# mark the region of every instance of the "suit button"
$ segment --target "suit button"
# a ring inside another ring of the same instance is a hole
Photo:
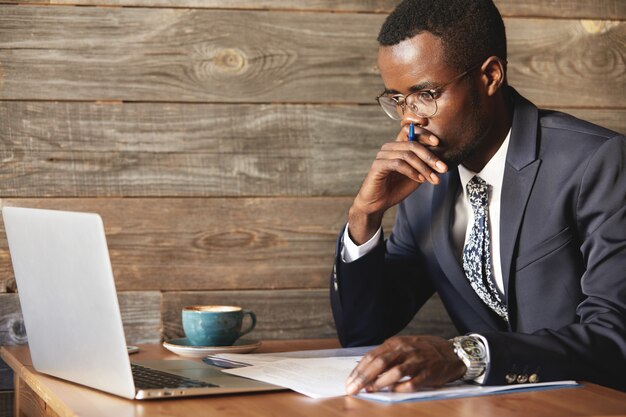
[[[511,384],[515,382],[517,377],[517,374],[513,373],[510,373],[505,375],[505,380],[507,384]]]
[[[530,375],[528,381],[531,383],[537,383],[539,380],[539,376],[535,373],[534,373]]]
[[[517,381],[518,383],[523,384],[527,382],[528,380],[528,375],[524,374],[520,374],[519,376],[518,374]]]

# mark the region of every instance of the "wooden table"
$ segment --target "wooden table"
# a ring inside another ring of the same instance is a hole
[[[0,356],[15,372],[16,416],[72,416],[105,417],[216,416],[251,417],[274,416],[305,416],[309,417],[332,416],[384,417],[421,416],[476,416],[487,417],[528,416],[545,417],[573,416],[626,415],[626,393],[591,384],[585,384],[581,387],[445,400],[391,404],[378,403],[352,397],[344,397],[322,400],[315,400],[290,391],[250,394],[147,401],[133,401],[120,398],[38,373],[33,369],[28,346],[10,346],[0,348]],[[337,347],[337,340],[265,341],[257,353]],[[179,358],[158,345],[142,345],[140,353],[133,355],[132,360],[154,359],[175,359]]]

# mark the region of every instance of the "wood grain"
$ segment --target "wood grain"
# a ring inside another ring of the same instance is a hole
[[[623,98],[626,92],[626,22],[608,21],[552,21],[548,24],[542,19],[512,19],[507,21],[509,60],[508,79],[511,85],[518,87],[520,92],[532,101],[544,107],[624,107]],[[524,34],[518,37],[519,32]]]
[[[20,417],[23,415],[31,417],[60,417],[46,402],[41,396],[37,395],[33,389],[22,379],[18,379],[18,382],[16,386],[15,397],[17,403],[16,405],[16,409],[20,410]]]
[[[2,199],[0,204],[17,206],[93,212],[101,213],[104,221],[117,291],[254,289],[303,288],[327,288],[332,265],[336,238],[344,223],[352,198],[319,198],[165,199]],[[0,280],[11,279],[12,269],[4,232],[0,228],[0,270],[8,271]],[[390,212],[385,222],[386,230],[390,230],[394,212]]]
[[[10,417],[14,415],[14,391],[0,391],[0,415],[6,417]]]
[[[118,293],[118,299],[126,338],[128,344],[151,343],[158,343],[161,339],[161,316],[160,312],[161,302],[161,293],[157,291],[135,291]],[[27,344],[27,337],[22,316],[18,294],[0,294],[0,345]]]
[[[387,117],[378,106],[189,104],[169,103],[127,103],[115,105],[92,103],[10,102],[0,102],[0,161],[0,197],[55,197],[122,196],[127,197],[196,196],[300,196],[355,195],[380,146],[396,137],[398,124]]]
[[[258,0],[177,0],[175,6],[181,7],[229,9],[251,9],[325,11],[334,12],[389,13],[400,1],[398,0]],[[620,0],[598,0],[594,1],[584,0],[494,0],[503,16],[549,17],[562,18],[615,19],[623,18],[626,14],[626,3]],[[37,4],[99,5],[120,6],[151,7],[167,7],[172,6],[172,0],[5,0],[4,3]]]
[[[14,375],[12,369],[0,358],[0,395],[4,391],[13,390],[13,377]],[[0,406],[0,416],[5,415],[1,411],[3,406]]]
[[[380,146],[396,136],[397,124],[386,117],[378,106],[281,105],[146,103],[103,104],[93,103],[0,102],[0,143],[0,195],[7,197],[88,197],[121,196],[125,197],[196,196],[354,196]],[[626,134],[626,109],[566,109],[574,114]]]
[[[118,293],[118,301],[120,308],[126,341],[127,344],[159,343],[162,337],[161,304],[161,293],[158,291],[123,291]]]
[[[274,12],[167,9],[41,7],[0,6],[0,61],[3,65],[4,83],[0,95],[3,99],[104,100],[248,102],[351,102],[362,97],[370,103],[380,86],[374,60],[377,45],[371,29],[380,25],[382,16],[326,13],[278,13]]]
[[[577,388],[549,390],[525,391],[510,394],[421,402],[407,402],[390,405],[365,400],[354,397],[341,397],[314,400],[291,391],[247,395],[202,397],[167,401],[130,401],[33,372],[26,346],[1,348],[0,353],[5,360],[20,371],[20,375],[33,386],[34,394],[43,398],[61,416],[87,415],[91,417],[110,417],[115,409],[115,415],[129,415],[163,417],[204,415],[254,417],[298,416],[303,417],[343,417],[348,416],[371,417],[413,417],[417,415],[427,417],[459,417],[464,416],[499,417],[527,417],[617,416],[625,414],[626,393],[587,383]],[[285,344],[298,350],[328,348],[333,344],[310,340],[308,344],[285,341],[266,341],[261,347],[262,351],[268,353],[285,350]],[[152,359],[176,359],[175,355],[157,346],[144,345],[140,353],[134,356],[137,360]]]
[[[0,59],[3,75],[0,99],[21,100],[92,100],[222,102],[369,103],[382,86],[375,65],[376,34],[384,16],[354,13],[312,13],[186,9],[97,8],[91,7],[28,7],[0,6]],[[524,94],[542,106],[622,107],[626,81],[626,23],[615,21],[596,22],[560,19],[547,22],[543,19],[512,18],[506,20],[509,43],[510,80]]]
[[[17,294],[0,294],[0,345],[10,345],[27,343],[27,337],[20,306],[20,303]]]
[[[529,17],[566,18],[605,19],[624,19],[626,16],[626,3],[620,0],[596,0],[592,1],[588,0],[493,0],[503,16]]]
[[[328,289],[316,290],[244,291],[194,292],[166,292],[163,296],[163,322],[165,339],[180,337],[184,336],[181,321],[182,308],[189,305],[238,305],[254,311],[257,316],[257,325],[254,331],[245,337],[256,339],[288,339],[337,337],[330,307]],[[418,314],[402,333],[405,334],[434,334],[447,337],[457,334],[439,298],[434,296]]]

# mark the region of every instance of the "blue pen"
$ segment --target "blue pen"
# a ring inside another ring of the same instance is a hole
[[[409,127],[408,141],[412,142],[413,141],[415,140],[415,130],[414,125],[412,122]]]

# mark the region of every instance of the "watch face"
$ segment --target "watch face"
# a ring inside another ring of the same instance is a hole
[[[462,379],[468,381],[474,380],[485,372],[486,365],[486,350],[481,340],[475,337],[469,336],[461,336],[453,338],[454,351],[462,362],[463,362],[467,369]]]
[[[461,346],[465,352],[473,358],[482,358],[486,357],[486,352],[484,347],[482,343],[478,342],[472,338],[468,337],[467,338],[463,338],[461,342]]]

